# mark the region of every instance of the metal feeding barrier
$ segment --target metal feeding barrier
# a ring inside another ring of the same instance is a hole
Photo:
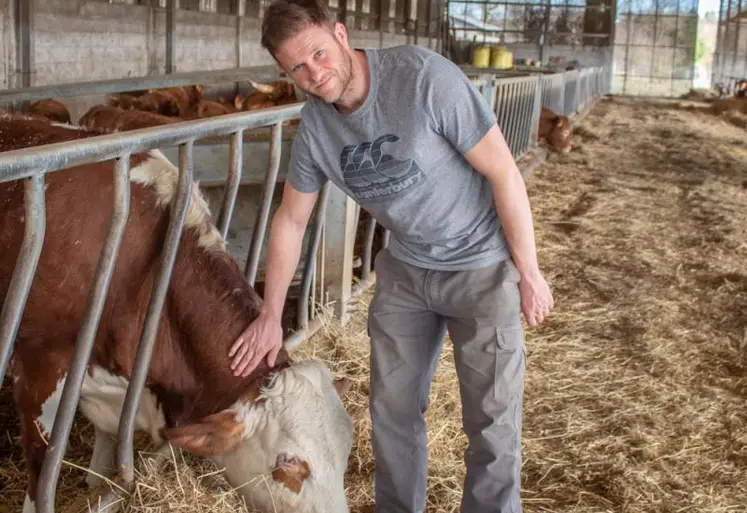
[[[45,175],[75,166],[111,160],[115,161],[114,206],[110,227],[102,248],[76,342],[75,351],[68,373],[41,472],[36,501],[39,512],[54,512],[54,499],[62,461],[78,403],[80,392],[128,218],[130,198],[129,164],[131,155],[163,146],[177,145],[179,149],[177,190],[164,243],[122,412],[118,436],[118,466],[121,478],[127,485],[134,481],[133,439],[135,418],[151,357],[167,290],[183,230],[193,177],[193,151],[195,139],[230,135],[232,156],[218,225],[219,231],[225,236],[238,189],[237,185],[241,175],[241,136],[244,130],[272,125],[271,154],[259,217],[260,230],[255,230],[245,271],[249,283],[254,284],[261,246],[266,227],[279,164],[282,122],[299,117],[302,104],[293,105],[102,136],[0,153],[0,182],[23,180],[25,189],[25,234],[0,317],[0,381],[4,378],[25,305],[44,243],[46,222],[45,211]],[[303,289],[308,291],[315,268],[315,257],[321,236],[329,187],[327,183],[317,201],[310,246],[303,274]],[[299,309],[307,312],[309,293],[299,296]],[[308,316],[299,315],[304,323],[308,325]]]
[[[556,74],[541,75],[540,80],[542,93],[541,100],[541,104],[546,107],[557,113],[564,112],[565,88],[565,82],[563,74],[558,73]]]

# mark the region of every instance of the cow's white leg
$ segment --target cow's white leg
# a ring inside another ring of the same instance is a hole
[[[116,474],[116,470],[115,453],[117,444],[114,436],[96,427],[95,430],[95,441],[91,461],[89,466],[91,471],[86,478],[86,482],[90,488],[95,488],[105,483],[105,479],[112,479]]]
[[[38,412],[38,414],[30,413],[22,414],[21,425],[21,440],[24,451],[25,460],[28,471],[28,485],[22,513],[36,513],[35,505],[38,486],[38,481],[46,451],[46,446],[54,425],[65,382],[65,375],[55,382],[53,381],[45,382],[34,376],[34,385],[42,390],[49,390],[49,395],[45,398],[29,385],[27,376],[23,375],[15,384],[17,396],[17,402],[26,412]]]
[[[35,502],[35,501],[30,498],[27,491],[27,494],[24,503],[22,513],[36,513]]]

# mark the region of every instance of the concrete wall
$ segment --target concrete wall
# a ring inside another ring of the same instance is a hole
[[[153,8],[148,5],[130,5],[126,3],[109,3],[104,0],[33,0],[32,27],[33,40],[31,85],[36,86],[126,78],[166,73],[166,13],[163,8]],[[259,44],[259,20],[251,15],[238,18],[233,15],[177,9],[175,13],[174,51],[173,58],[174,72],[182,72],[271,65],[275,62]],[[22,87],[22,78],[16,62],[14,0],[0,0],[0,60],[0,88]],[[350,27],[351,44],[360,47],[386,47],[415,41],[402,34],[384,33],[382,38],[378,31],[361,31]],[[105,96],[64,97],[75,121],[91,106],[106,101]],[[435,48],[436,41],[420,38],[416,43]]]
[[[12,12],[10,6],[10,2],[0,3],[0,31],[2,31],[0,38],[0,59],[2,59],[2,66],[0,66],[0,87],[6,88],[10,87],[14,68],[15,70],[15,48],[13,22]]]
[[[140,5],[110,4],[100,0],[36,0],[33,20],[34,48],[34,69],[32,85],[41,85],[122,78],[164,73],[166,64],[166,16],[163,10]],[[272,58],[259,45],[259,23],[256,18],[242,17],[238,28],[236,16],[231,15],[183,10],[175,12],[174,72],[183,72],[273,64]],[[11,7],[14,1],[6,0],[0,7],[0,56],[4,64],[0,71],[0,82],[6,88],[14,86],[15,74],[14,25]],[[351,41],[357,46],[380,47],[379,31],[367,32],[351,30]],[[409,42],[406,35],[384,34],[383,47]],[[417,42],[428,47],[428,39]]]

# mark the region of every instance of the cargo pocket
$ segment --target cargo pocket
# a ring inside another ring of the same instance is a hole
[[[524,340],[524,331],[521,325],[502,328],[496,328],[495,380],[494,393],[494,399],[509,399],[523,393],[523,389],[526,364],[526,356]]]

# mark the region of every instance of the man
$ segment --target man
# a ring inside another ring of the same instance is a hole
[[[262,23],[262,45],[308,96],[294,144],[282,202],[272,221],[267,254],[265,301],[260,317],[238,339],[229,353],[235,373],[246,375],[264,356],[272,366],[282,342],[280,320],[285,296],[299,260],[303,234],[321,186],[330,179],[391,231],[390,245],[376,257],[377,285],[368,315],[371,346],[370,407],[376,468],[376,512],[424,512],[427,470],[426,431],[423,418],[428,402],[429,388],[446,331],[452,337],[462,400],[464,428],[470,444],[464,456],[467,470],[461,512],[520,512],[520,437],[525,355],[521,310],[530,326],[540,324],[553,306],[551,293],[538,268],[530,208],[523,180],[498,127],[494,113],[458,67],[434,52],[412,45],[380,50],[357,50],[350,47],[347,32],[318,0],[277,0],[269,6]]]

